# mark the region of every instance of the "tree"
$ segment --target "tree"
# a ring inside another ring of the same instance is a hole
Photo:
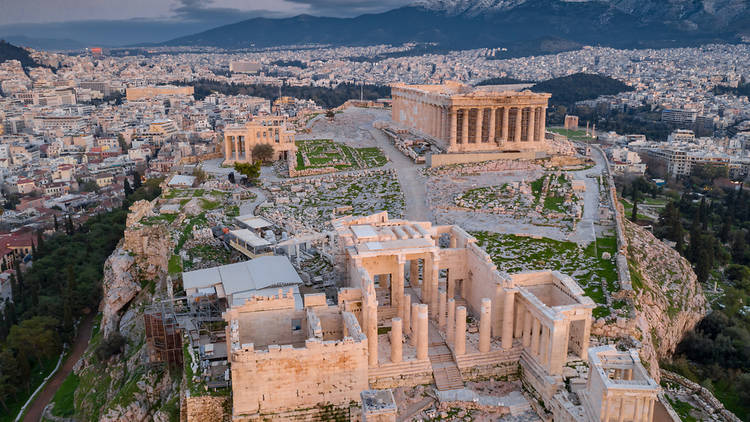
[[[233,184],[235,184],[236,183],[235,178],[234,172],[230,172],[228,176],[228,181]]]
[[[133,190],[131,187],[129,182],[126,177],[124,184],[124,193],[126,197],[128,197],[133,194]]]
[[[639,200],[635,199],[633,205],[632,213],[631,217],[631,221],[636,222],[637,222],[638,218],[638,201]]]
[[[334,120],[335,118],[335,112],[331,109],[330,109],[326,111],[325,116],[330,120]]]
[[[207,180],[207,175],[205,171],[199,166],[197,166],[197,167],[193,169],[192,176],[194,176],[199,184],[202,183]]]
[[[274,156],[274,149],[272,145],[268,144],[258,144],[253,147],[252,154],[255,160],[259,160],[263,162],[268,162],[273,160]]]
[[[75,277],[72,264],[67,266],[67,278],[65,292],[63,298],[63,332],[68,336],[72,337],[73,331],[73,306],[75,283]]]
[[[139,189],[142,185],[141,175],[136,171],[134,171],[133,174],[133,189],[135,190]]]
[[[44,240],[44,234],[42,230],[38,230],[37,233],[37,253],[39,254],[40,258],[42,254],[45,247]],[[35,257],[36,259],[36,254]]]
[[[260,176],[261,168],[261,164],[259,161],[252,164],[246,163],[240,163],[238,162],[234,164],[234,169],[239,173],[246,177],[249,181],[253,181],[257,180]]]
[[[118,143],[122,153],[127,153],[129,146],[126,141],[123,135],[119,133],[117,137]]]
[[[67,217],[65,224],[65,230],[66,232],[69,236],[74,234],[75,230],[73,223],[72,218],[70,214],[68,214]]]
[[[16,259],[14,262],[14,267],[16,280],[18,284],[19,297],[23,296],[25,288],[24,277],[23,279],[23,274],[20,267],[20,259]]]
[[[54,219],[54,228],[55,232],[59,231],[59,224],[56,213],[53,215]]]
[[[36,316],[12,327],[8,339],[8,344],[22,355],[35,358],[40,368],[42,365],[42,359],[51,357],[59,353],[61,346],[59,337],[56,331],[58,323],[56,319],[46,316]]]

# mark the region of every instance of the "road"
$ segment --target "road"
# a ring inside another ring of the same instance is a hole
[[[54,396],[63,382],[72,371],[73,367],[83,355],[88,345],[91,336],[95,314],[93,313],[83,320],[79,327],[78,333],[75,339],[71,353],[61,367],[36,398],[29,408],[23,420],[25,422],[36,422],[40,421],[44,408]]]
[[[426,180],[419,172],[422,166],[415,164],[412,160],[396,149],[394,145],[382,131],[372,128],[370,132],[383,152],[390,161],[389,166],[395,171],[402,190],[405,196],[406,208],[406,219],[417,221],[434,221],[431,211],[427,204],[427,200],[425,191],[426,187]]]

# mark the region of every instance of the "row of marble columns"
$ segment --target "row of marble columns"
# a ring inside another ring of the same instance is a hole
[[[562,321],[553,321],[551,326],[544,322],[527,309],[526,304],[519,302],[516,317],[515,337],[521,338],[522,344],[531,355],[536,358],[539,363],[554,374],[561,373],[564,362],[567,357],[569,326]]]
[[[602,400],[603,415],[601,420],[604,422],[613,422],[611,421],[624,422],[627,415],[627,421],[640,422],[650,422],[653,420],[654,406],[654,398],[647,396],[626,396],[621,394],[617,394],[608,396],[604,392]],[[632,411],[626,411],[627,407],[632,405]]]
[[[514,107],[455,108],[447,112],[448,130],[447,137],[441,132],[449,140],[451,145],[511,142],[540,142],[544,140],[544,133],[546,121],[546,108],[541,106],[518,106]],[[441,124],[438,130],[443,130]]]
[[[245,136],[240,135],[238,136],[227,135],[224,139],[224,157],[226,161],[232,160],[237,161],[249,159],[251,152],[250,144],[246,141]],[[244,157],[241,158],[240,154],[240,150],[244,150]]]

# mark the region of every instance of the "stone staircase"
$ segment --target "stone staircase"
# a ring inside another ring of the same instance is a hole
[[[429,339],[428,356],[432,367],[434,379],[438,390],[441,391],[460,389],[464,388],[463,380],[459,369],[453,357],[452,353],[443,339],[434,323],[430,321],[429,328]]]

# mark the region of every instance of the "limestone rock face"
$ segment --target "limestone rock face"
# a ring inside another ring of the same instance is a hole
[[[691,331],[706,313],[707,309],[705,296],[690,263],[677,252],[656,238],[649,232],[626,220],[624,226],[628,244],[628,259],[631,264],[631,277],[635,294],[635,316],[636,328],[641,332],[643,347],[641,354],[642,360],[647,363],[651,376],[658,380],[660,376],[658,364],[659,359],[671,356],[686,332]]]
[[[119,321],[119,311],[135,297],[141,288],[134,278],[132,272],[135,261],[134,257],[121,248],[117,248],[105,262],[103,277],[103,289],[102,322],[101,326],[105,337],[117,329]]]
[[[149,226],[137,226],[125,230],[123,249],[129,251],[135,255],[138,267],[141,272],[141,276],[147,279],[157,280],[167,273],[168,269],[168,261],[171,254],[172,246],[171,239],[167,230],[163,225]]]

